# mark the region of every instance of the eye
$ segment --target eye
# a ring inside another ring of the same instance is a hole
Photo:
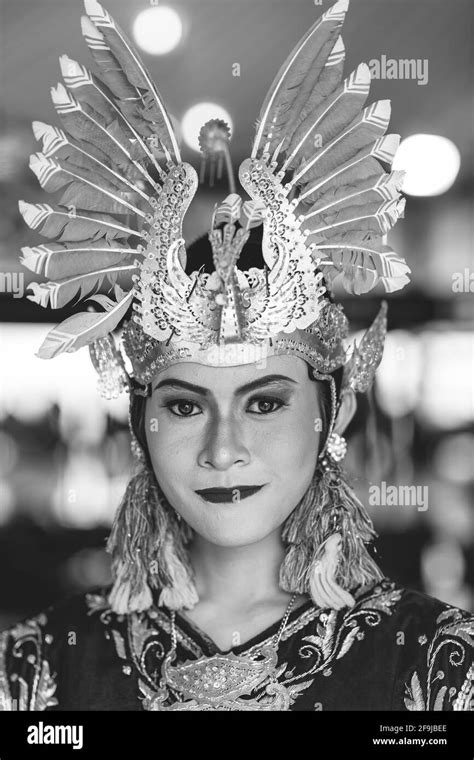
[[[181,417],[189,417],[196,416],[201,413],[200,407],[195,403],[187,399],[178,399],[164,405],[175,415]],[[193,412],[193,409],[197,409],[197,412]]]
[[[259,396],[252,399],[249,404],[248,411],[253,414],[263,415],[273,413],[282,407],[287,405],[282,399],[266,396]],[[251,409],[252,405],[257,408]]]

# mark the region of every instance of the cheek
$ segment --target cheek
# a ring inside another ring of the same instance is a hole
[[[272,464],[271,469],[278,476],[287,476],[290,472],[293,476],[299,471],[308,467],[314,467],[318,450],[320,435],[317,419],[318,407],[314,400],[306,404],[301,403],[290,409],[271,425],[261,425],[262,433],[257,436],[255,443],[258,454],[263,460]]]
[[[178,424],[173,424],[168,417],[167,411],[156,407],[152,400],[148,400],[145,416],[145,430],[149,453],[156,475],[158,479],[165,478],[182,471],[191,448],[189,444],[190,439],[189,434],[185,435],[183,428]]]
[[[171,413],[166,407],[159,405],[157,401],[152,398],[147,400],[145,416],[146,433],[149,446],[154,448],[157,453],[166,450],[179,447],[181,443],[189,437],[189,433],[193,427],[189,420],[183,422],[176,416]]]

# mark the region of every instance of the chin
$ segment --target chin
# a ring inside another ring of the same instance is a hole
[[[244,547],[263,540],[278,526],[274,526],[271,530],[262,526],[229,526],[220,525],[218,526],[212,526],[208,525],[204,526],[200,525],[195,530],[200,536],[210,543],[216,546],[230,548]]]
[[[238,503],[203,503],[200,497],[198,504],[193,497],[189,510],[181,510],[181,515],[197,534],[214,545],[231,548],[248,545],[261,541],[280,527],[292,510],[281,509],[281,518],[278,517],[279,511],[274,498],[269,499],[266,493],[265,504],[258,504],[258,498],[251,497]]]

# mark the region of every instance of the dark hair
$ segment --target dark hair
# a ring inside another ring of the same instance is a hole
[[[325,443],[329,433],[329,427],[331,419],[332,407],[332,395],[329,381],[316,379],[313,374],[313,368],[307,364],[309,378],[315,382],[319,382],[319,401],[322,425],[322,431],[319,442],[319,449],[318,456],[321,451]],[[335,382],[336,398],[336,405],[340,395],[343,373],[343,366],[334,371],[331,375]]]
[[[146,436],[145,423],[146,397],[134,394],[131,389],[132,396],[131,399],[130,422],[133,432],[141,448],[145,455],[147,467],[153,472],[153,468],[148,447]]]

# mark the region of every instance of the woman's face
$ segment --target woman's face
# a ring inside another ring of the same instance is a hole
[[[152,394],[146,405],[146,437],[155,474],[168,501],[196,532],[211,543],[222,546],[243,546],[263,539],[278,528],[297,505],[310,484],[316,463],[321,426],[314,421],[320,420],[319,385],[309,379],[306,363],[301,359],[287,356],[269,357],[264,370],[254,364],[225,368],[215,368],[193,363],[178,363],[159,373],[152,384]]]

